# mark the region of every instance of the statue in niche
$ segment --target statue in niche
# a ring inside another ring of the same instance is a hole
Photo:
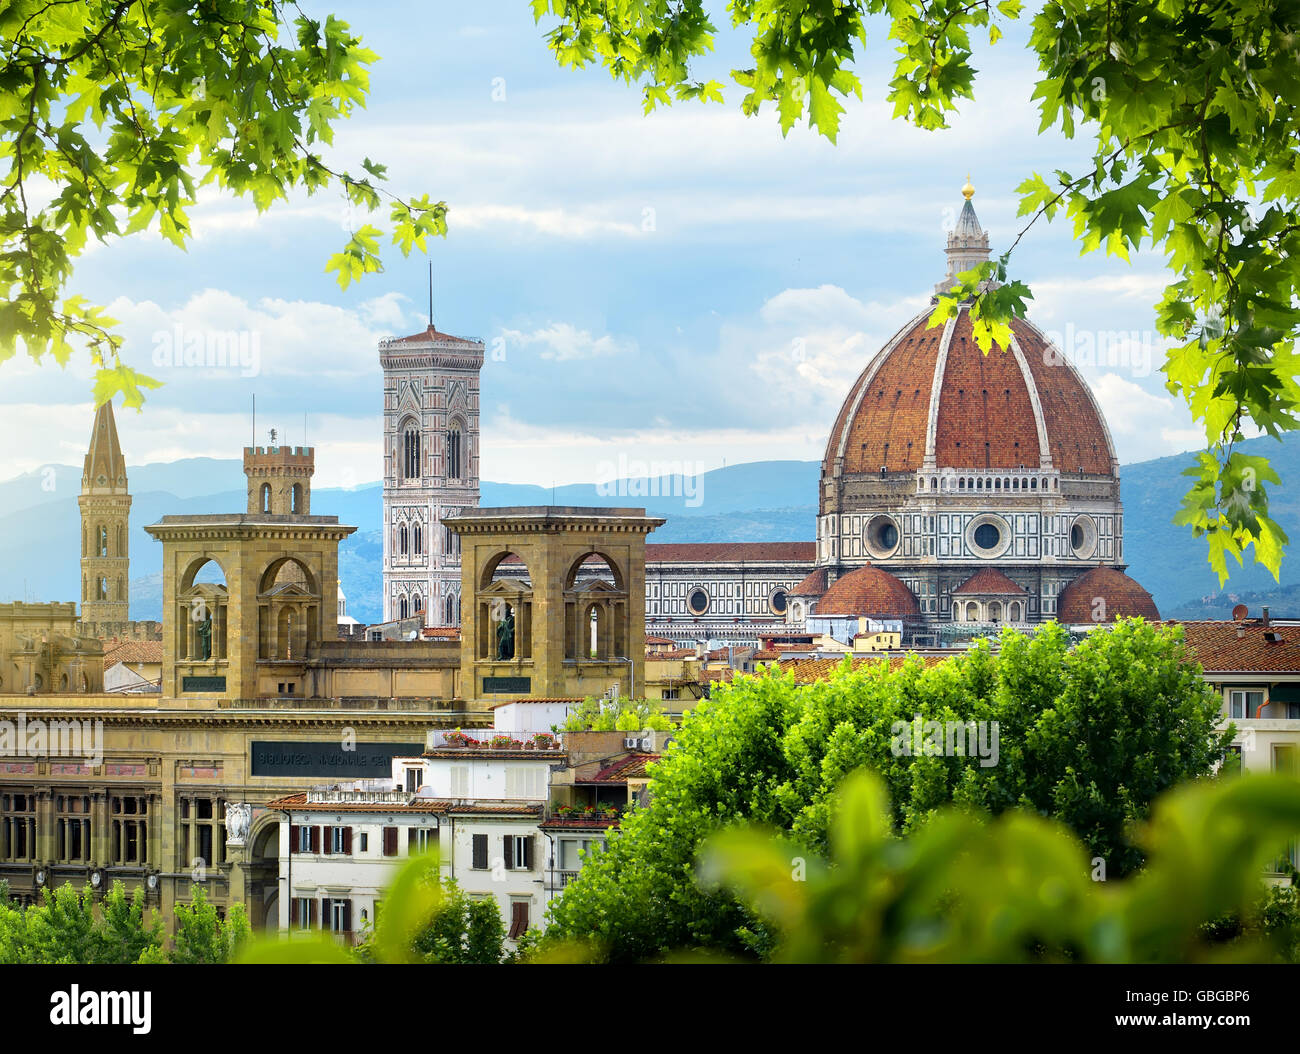
[[[513,609],[507,605],[503,618],[498,623],[496,628],[497,638],[497,660],[503,660],[514,659],[514,616]]]
[[[209,610],[196,627],[196,632],[201,660],[210,660],[212,656],[212,616]]]

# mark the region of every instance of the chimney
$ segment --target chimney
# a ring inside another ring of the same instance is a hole
[[[1270,622],[1269,609],[1267,605],[1262,608],[1262,624],[1265,629],[1269,628]]]

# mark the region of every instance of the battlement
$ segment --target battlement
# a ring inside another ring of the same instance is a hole
[[[314,470],[314,447],[277,446],[258,447],[244,446],[244,467],[246,472],[251,468],[267,468],[294,467]]]

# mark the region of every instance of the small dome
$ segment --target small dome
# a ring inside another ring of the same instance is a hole
[[[1061,593],[1058,602],[1057,621],[1069,624],[1108,623],[1122,617],[1140,616],[1150,620],[1160,619],[1159,613],[1150,594],[1136,581],[1114,567],[1102,565],[1091,569],[1069,583]]]
[[[910,589],[898,577],[868,564],[854,570],[840,578],[828,589],[817,605],[815,616],[833,615],[890,618],[911,618],[920,616],[919,604]]]
[[[827,592],[827,569],[823,567],[814,570],[789,592],[789,596],[821,597]]]

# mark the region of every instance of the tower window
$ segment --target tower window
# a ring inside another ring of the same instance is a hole
[[[413,552],[417,555],[422,554],[423,550],[422,527],[418,523],[413,526]]]
[[[106,526],[100,525],[97,531],[97,555],[101,557],[107,557],[109,554],[108,539],[108,531]]]
[[[291,492],[292,512],[299,515],[303,510],[303,489],[301,484],[294,484]]]
[[[403,461],[402,478],[408,480],[418,479],[420,475],[420,434],[412,424],[403,431]]]
[[[407,555],[409,550],[409,539],[407,525],[401,525],[398,532],[399,546],[399,553],[402,555]]]
[[[453,426],[448,432],[448,479],[461,479],[461,432],[459,426]]]
[[[269,483],[262,483],[260,494],[260,506],[263,513],[271,513],[271,487]]]

